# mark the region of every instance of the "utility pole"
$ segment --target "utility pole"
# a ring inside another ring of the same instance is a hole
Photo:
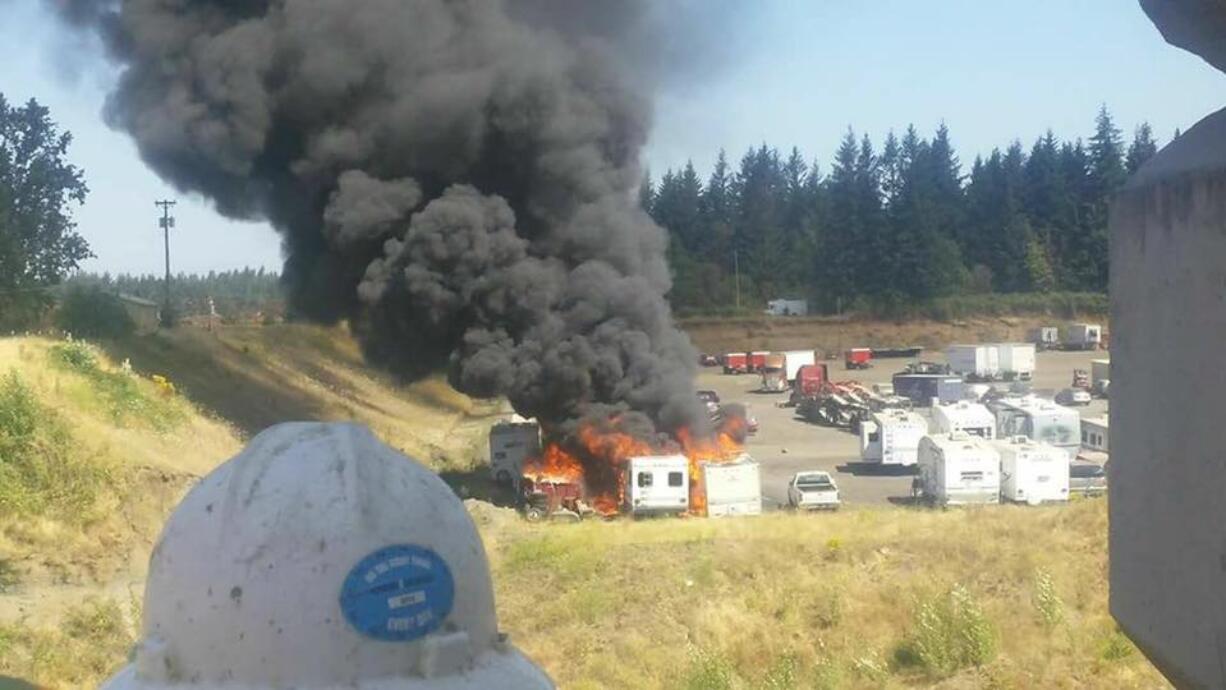
[[[741,306],[740,293],[739,268],[739,258],[738,251],[734,249],[733,256],[734,254],[734,268],[735,282],[736,306],[738,312]]]
[[[171,317],[171,300],[170,283],[171,279],[169,243],[169,229],[175,226],[175,219],[170,214],[170,208],[178,203],[173,200],[155,201],[155,206],[162,208],[162,216],[159,220],[159,225],[164,232],[165,270],[164,297],[162,320],[163,326],[169,326]]]

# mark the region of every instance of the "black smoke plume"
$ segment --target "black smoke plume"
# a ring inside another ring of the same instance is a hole
[[[207,195],[226,216],[269,220],[284,237],[286,279],[295,311],[322,322],[349,320],[371,360],[411,378],[446,367],[456,388],[478,397],[505,395],[519,412],[565,427],[585,418],[617,416],[627,429],[668,431],[703,420],[691,388],[696,355],[686,336],[675,328],[664,296],[670,287],[665,235],[634,202],[650,109],[643,47],[651,10],[646,0],[54,0],[68,21],[95,28],[124,71],[107,107],[108,122],[133,136],[145,161],[178,189]]]

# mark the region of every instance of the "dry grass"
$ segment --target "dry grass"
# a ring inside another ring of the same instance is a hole
[[[566,688],[768,688],[932,686],[954,688],[1162,687],[1162,679],[1116,629],[1107,611],[1105,503],[1097,500],[1037,510],[1008,506],[979,510],[932,512],[891,508],[850,510],[833,516],[776,515],[747,520],[619,522],[532,528],[512,518],[489,521],[484,528],[494,568],[503,627]]]
[[[30,627],[26,625],[0,622],[0,676],[22,677],[52,687],[96,687],[123,664],[135,639],[132,613],[114,599],[90,598],[66,611],[58,626]]]

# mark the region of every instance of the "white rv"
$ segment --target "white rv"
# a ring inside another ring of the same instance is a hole
[[[1026,343],[1002,343],[997,346],[1000,376],[1006,380],[1031,380],[1036,368],[1036,352],[1034,344]]]
[[[996,419],[985,405],[968,401],[960,401],[946,405],[937,405],[932,408],[932,433],[946,433],[959,431],[990,440],[996,437]]]
[[[1046,443],[1063,449],[1071,459],[1077,456],[1080,445],[1080,414],[1075,410],[1059,405],[1052,401],[1030,396],[1018,398],[1005,398],[995,401],[992,406],[997,422],[997,435],[1001,438],[1024,436],[1038,442]]]
[[[1097,418],[1081,419],[1081,444],[1086,450],[1104,453],[1109,453],[1109,421],[1107,415]]]
[[[524,463],[529,459],[537,457],[541,454],[540,426],[536,423],[517,416],[514,420],[501,422],[492,426],[489,435],[489,457],[491,476],[497,482],[509,485],[515,483],[522,476]]]
[[[767,315],[780,316],[803,316],[808,314],[808,304],[807,300],[799,299],[775,299],[768,301],[765,312]]]
[[[706,462],[701,465],[704,492],[706,499],[706,513],[708,517],[736,516],[741,515],[760,515],[762,511],[760,465],[745,453],[733,462],[727,463]]]
[[[998,379],[1001,371],[998,345],[951,345],[946,350],[946,356],[947,362],[954,373],[961,375],[968,381],[985,381]]]
[[[683,454],[654,456],[641,456],[628,458],[626,465],[624,498],[626,511],[632,515],[673,514],[686,512],[689,508],[689,461]]]
[[[919,469],[918,486],[922,498],[938,505],[986,504],[999,502],[1000,486],[1000,457],[992,442],[961,432],[938,434],[924,437],[920,442],[918,456]]]
[[[1037,443],[1025,437],[1015,437],[996,441],[996,448],[1000,455],[1000,490],[1004,500],[1035,505],[1045,502],[1067,501],[1069,496],[1069,457],[1063,450],[1045,443]]]
[[[924,418],[913,412],[901,409],[885,409],[872,414],[870,419],[861,424],[860,432],[861,462],[888,466],[911,466],[916,464],[919,440],[928,433],[928,425]]]

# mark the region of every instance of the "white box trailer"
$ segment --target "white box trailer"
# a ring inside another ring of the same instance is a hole
[[[996,345],[977,344],[979,345],[951,345],[946,350],[947,362],[954,373],[962,376],[969,381],[984,381],[997,379],[1000,375],[999,351]]]
[[[917,452],[920,439],[928,433],[928,424],[923,417],[911,411],[899,409],[887,409],[871,414],[870,419],[861,423],[860,432],[861,460],[865,463],[887,466],[914,466],[917,461]]]
[[[795,380],[798,374],[799,369],[803,366],[817,364],[814,350],[793,350],[782,352],[787,381],[791,382]]]
[[[1069,472],[1070,458],[1063,450],[1045,443],[1038,443],[1023,436],[997,440],[995,444],[1000,457],[1001,478],[1000,483],[1001,495],[1004,500],[1035,505],[1045,502],[1067,501],[1069,496]]]
[[[688,512],[689,506],[689,461],[683,454],[631,457],[627,459],[624,477],[625,484],[624,499],[626,512],[632,515],[673,514]]]
[[[996,419],[990,410],[982,404],[968,401],[960,401],[946,405],[937,405],[932,408],[932,433],[947,434],[960,431],[971,435],[990,440],[996,438]]]
[[[1080,414],[1075,410],[1059,405],[1052,401],[1031,396],[1017,398],[1005,398],[995,401],[992,406],[997,422],[997,437],[1002,438],[1022,436],[1061,448],[1071,459],[1076,458],[1080,447]]]
[[[1002,343],[997,345],[999,370],[1000,377],[1006,380],[1031,380],[1036,368],[1036,352],[1035,345],[1028,343]]]
[[[961,432],[938,434],[922,437],[918,451],[919,476],[917,484],[922,498],[937,505],[991,504],[1000,502],[1000,456],[992,442]]]
[[[1109,420],[1107,416],[1081,420],[1081,446],[1087,450],[1105,453],[1109,453]]]
[[[540,455],[542,450],[539,424],[534,421],[525,420],[521,421],[505,421],[494,424],[491,428],[489,436],[489,459],[491,476],[497,482],[510,485],[518,481],[522,476],[525,462]]]
[[[1030,343],[1035,345],[1039,350],[1045,350],[1057,348],[1060,344],[1059,331],[1058,327],[1046,326],[1031,329],[1027,335],[1027,339]]]
[[[1102,338],[1102,330],[1100,324],[1079,323],[1069,324],[1066,329],[1065,336],[1062,343],[1065,349],[1078,350],[1094,350],[1099,348]]]
[[[760,465],[745,453],[734,461],[726,463],[706,462],[701,465],[702,480],[706,501],[706,513],[708,517],[716,517],[750,515],[760,515],[762,511],[762,495],[760,469]]]

